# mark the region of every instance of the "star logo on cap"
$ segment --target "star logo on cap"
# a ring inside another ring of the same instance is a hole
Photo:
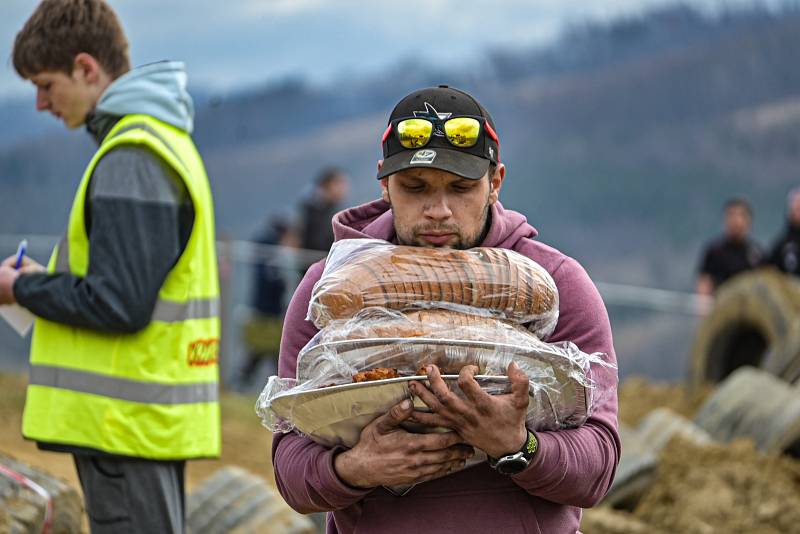
[[[432,105],[425,101],[425,111],[413,111],[414,117],[426,119],[430,120],[435,126],[434,135],[440,136],[444,136],[444,132],[441,130],[440,123],[445,120],[451,117],[452,113],[439,113]]]
[[[413,111],[414,117],[421,118],[425,118],[433,120],[445,120],[451,117],[452,113],[440,113],[431,105],[427,102],[424,103],[426,109],[423,111]]]

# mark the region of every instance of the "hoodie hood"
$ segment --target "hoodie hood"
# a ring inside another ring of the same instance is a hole
[[[332,221],[335,240],[365,238],[380,239],[395,243],[396,237],[390,204],[380,199],[336,213]],[[538,233],[535,228],[528,224],[525,216],[517,212],[504,209],[499,201],[491,206],[491,222],[489,231],[480,246],[515,249],[519,241],[524,238],[533,239]]]
[[[187,79],[184,63],[175,61],[161,61],[136,68],[123,75],[110,84],[101,96],[95,108],[95,115],[109,115],[119,117],[131,114],[146,114],[189,133],[193,130],[194,107],[192,99],[186,89]]]

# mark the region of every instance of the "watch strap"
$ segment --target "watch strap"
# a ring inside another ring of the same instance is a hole
[[[528,464],[530,462],[535,454],[538,450],[538,440],[533,432],[527,429],[527,438],[521,449],[515,453],[510,454],[496,459],[489,457],[488,460],[490,467],[495,468],[499,462],[503,460],[520,459],[520,455]]]

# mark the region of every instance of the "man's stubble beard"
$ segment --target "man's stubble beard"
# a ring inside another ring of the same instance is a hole
[[[426,243],[415,242],[412,238],[407,240],[404,235],[412,236],[416,235],[423,229],[429,231],[434,230],[440,230],[451,231],[459,236],[458,242],[447,246],[450,248],[463,250],[475,247],[481,244],[488,233],[491,224],[490,209],[491,204],[487,195],[487,200],[482,212],[481,221],[478,232],[474,235],[465,237],[461,236],[460,228],[452,226],[447,226],[432,228],[425,225],[417,225],[413,227],[406,233],[404,229],[398,227],[396,217],[394,217],[394,206],[389,206],[393,214],[393,218],[396,237],[398,244],[409,246],[417,246],[431,248],[439,248]]]

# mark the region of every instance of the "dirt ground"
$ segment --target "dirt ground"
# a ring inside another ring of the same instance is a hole
[[[800,461],[781,456],[767,456],[758,453],[750,442],[743,441],[732,444],[700,447],[681,441],[672,441],[663,452],[655,482],[632,513],[602,508],[587,510],[581,530],[586,534],[628,534],[661,533],[710,534],[726,532],[744,532],[758,534],[800,532]],[[252,409],[256,398],[227,394],[222,396],[223,456],[221,460],[189,462],[187,484],[190,489],[224,465],[235,463],[272,481],[273,476],[269,459],[270,434],[260,424]],[[33,444],[22,439],[19,431],[24,400],[25,379],[20,376],[0,374],[0,451],[29,464],[46,470],[79,487],[70,455],[40,452]],[[691,418],[710,390],[689,393],[680,386],[649,383],[641,379],[630,379],[620,387],[620,419],[627,424],[635,424],[655,407],[666,406]]]
[[[800,461],[786,456],[760,454],[748,439],[729,444],[701,446],[676,438],[662,451],[655,481],[632,513],[602,507],[586,511],[582,527],[583,534],[655,534],[679,532],[683,534],[708,534],[738,532],[753,534],[771,534],[800,532]],[[657,407],[666,406],[691,419],[711,389],[689,393],[683,386],[652,384],[640,379],[627,380],[620,389],[620,420],[633,426],[645,415]]]
[[[681,384],[654,383],[640,377],[630,377],[619,387],[619,412],[620,422],[634,427],[648,414],[656,408],[665,407],[685,417],[692,419],[699,408],[714,388],[708,386],[691,391]]]
[[[800,531],[800,462],[785,456],[759,454],[750,441],[744,440],[727,445],[700,446],[676,438],[663,452],[655,481],[632,514],[605,508],[586,511],[582,527],[583,534],[638,534],[651,533],[714,534],[719,533],[782,534]]]
[[[236,464],[274,482],[270,458],[271,435],[260,423],[254,411],[255,398],[223,393],[221,405],[222,415],[222,458],[218,460],[202,460],[189,462],[187,470],[187,487],[188,491],[224,465]],[[71,455],[46,452],[38,450],[35,444],[22,438],[20,431],[26,381],[24,376],[0,374],[0,451],[32,466],[43,469],[79,488],[79,484]]]
[[[678,439],[672,441],[663,452],[654,484],[633,513],[637,518],[670,531],[691,534],[702,534],[720,532],[744,532],[756,534],[776,534],[800,531],[800,462],[785,456],[759,454],[749,439],[726,445],[698,446]]]

